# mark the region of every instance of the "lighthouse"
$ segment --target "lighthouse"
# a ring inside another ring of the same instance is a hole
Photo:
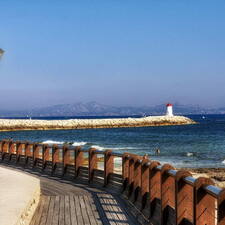
[[[173,105],[170,103],[169,103],[165,106],[167,107],[166,116],[173,116]]]

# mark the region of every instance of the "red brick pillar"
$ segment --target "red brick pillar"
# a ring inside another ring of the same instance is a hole
[[[39,153],[39,151],[37,143],[34,143],[33,146],[33,169],[36,165],[36,161],[38,157]]]
[[[4,161],[5,155],[9,153],[9,150],[10,140],[4,140],[3,145],[2,154],[2,158]]]
[[[89,183],[92,182],[92,181],[94,177],[94,170],[97,169],[97,155],[95,151],[97,150],[93,148],[90,148],[89,151],[89,167],[88,167],[89,181],[88,179]]]
[[[176,204],[176,186],[175,177],[169,174],[168,171],[170,170],[174,170],[174,166],[173,168],[170,164],[165,164],[162,166],[161,173],[161,219],[163,225],[164,223],[165,225],[166,221],[170,224],[176,224],[176,210],[175,212]]]
[[[52,152],[52,174],[54,174],[56,167],[57,163],[59,163],[59,151],[60,151],[58,147],[58,145],[53,145]]]
[[[14,144],[15,146],[14,142],[10,141],[9,144],[9,156],[8,161],[11,161],[12,155],[16,153],[15,152],[14,149],[15,151]]]
[[[14,142],[10,141],[9,144],[9,162],[11,160],[11,156],[14,152]]]
[[[28,160],[27,151],[29,150],[28,146],[29,148],[29,144],[27,141],[24,145],[24,157],[25,159],[24,163],[24,167],[26,167]]]
[[[66,166],[70,164],[70,149],[69,151],[68,146],[64,146],[63,149],[63,162],[64,166]]]
[[[135,156],[134,159],[134,165],[133,169],[134,167],[133,176],[133,191],[131,195],[131,200],[132,202],[136,202],[141,191],[141,173],[142,161],[141,157]]]
[[[2,153],[3,149],[4,140],[1,140],[0,143],[0,153]]]
[[[197,179],[195,183],[195,220],[194,220],[196,225],[201,225],[205,224],[210,225],[216,225],[216,221],[215,216],[216,216],[215,211],[216,205],[216,201],[215,197],[206,192],[206,191],[203,187],[208,185],[212,185],[215,183],[210,179],[201,177]]]
[[[77,147],[75,150],[75,177],[79,176],[80,168],[83,164],[83,159],[84,161],[83,156],[83,152],[81,151],[81,147]]]
[[[109,182],[110,177],[110,173],[111,174],[113,173],[114,165],[114,157],[112,155],[112,151],[110,150],[106,150],[104,154],[104,186],[107,186]]]
[[[127,197],[131,197],[132,194],[134,189],[134,168],[135,160],[133,155],[131,155],[129,159],[129,172],[128,183],[128,187],[126,193]]]
[[[179,172],[178,170],[175,177],[176,179],[176,187],[177,191],[176,204],[176,223],[179,224],[187,223],[188,224],[193,224],[194,222],[193,216],[194,202],[194,189],[193,185],[190,184],[184,180],[186,178],[184,177],[189,177],[192,181],[191,173],[187,171],[181,170]]]
[[[122,190],[123,192],[127,189],[129,176],[129,157],[130,157],[129,153],[124,153],[122,157],[122,170],[123,186],[123,190]]]
[[[25,147],[25,156],[28,157],[32,157],[32,154],[31,149],[33,145],[32,143],[27,143]]]
[[[9,149],[9,145],[10,141],[9,140],[5,140],[3,146],[3,153],[8,153]]]
[[[42,156],[43,164],[42,170],[45,170],[46,166],[48,161],[50,161],[50,147],[46,144],[44,145],[43,146],[43,152]]]
[[[225,223],[225,187],[220,193],[218,199],[218,211],[217,215],[218,221],[218,225],[224,225]]]
[[[141,169],[141,190],[140,194],[141,208],[139,209],[144,210],[150,205],[147,203],[151,202],[149,200],[149,176],[150,176],[149,172],[150,160],[148,159],[143,159]]]
[[[1,160],[3,160],[4,156],[3,157],[4,154],[4,150],[3,152],[5,141],[6,140],[2,140],[0,143],[0,148]]]
[[[67,167],[70,163],[70,149],[69,151],[68,146],[63,146],[63,175],[65,175],[67,170]]]
[[[17,146],[16,157],[16,162],[18,163],[20,160],[20,158],[22,154],[22,149],[23,145],[22,147],[23,144],[19,142],[17,142]]]
[[[150,213],[149,211],[150,217],[150,222],[154,224],[158,224],[159,221],[161,221],[161,171],[157,169],[157,165],[158,167],[160,164],[160,163],[156,161],[152,161],[149,168],[150,177],[149,182],[150,182],[149,186],[150,196]]]

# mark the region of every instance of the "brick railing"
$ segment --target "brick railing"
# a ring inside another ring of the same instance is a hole
[[[138,211],[154,225],[174,224],[179,225],[225,225],[225,189],[217,188],[211,179],[202,177],[197,179],[193,178],[189,171],[177,170],[172,166],[168,164],[161,165],[156,161],[152,161],[145,157],[127,153],[122,154],[113,152],[111,150],[101,151],[91,148],[87,150],[80,147],[76,147],[65,145],[51,145],[19,141],[5,140],[0,141],[0,157],[1,161],[22,166],[34,170],[54,176],[59,176],[63,178],[72,180],[77,179],[91,183],[95,183],[118,191],[129,200]]]

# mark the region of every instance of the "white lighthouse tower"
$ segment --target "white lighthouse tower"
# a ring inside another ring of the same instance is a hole
[[[169,103],[165,106],[167,107],[166,116],[173,116],[173,105],[170,103]]]

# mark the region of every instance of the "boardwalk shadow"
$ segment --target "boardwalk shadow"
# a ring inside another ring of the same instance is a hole
[[[117,224],[139,224],[127,211],[121,201],[116,195],[109,193],[102,188],[97,187],[93,185],[87,185],[87,183],[80,181],[79,182],[72,180],[65,180],[59,177],[53,177],[49,175],[44,175],[40,172],[22,168],[11,164],[6,166],[14,170],[19,170],[39,178],[40,179],[41,193],[40,202],[33,217],[30,225],[38,225],[42,224],[49,225],[81,225],[88,224],[93,225],[102,224],[106,225]]]

